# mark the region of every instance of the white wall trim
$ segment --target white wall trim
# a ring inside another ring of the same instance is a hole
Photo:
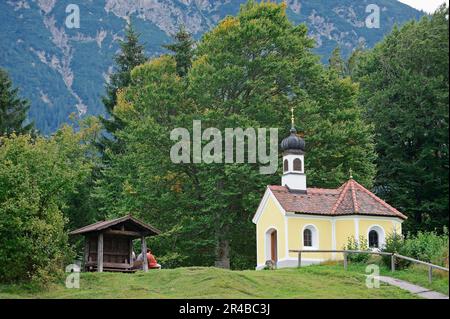
[[[286,212],[286,218],[290,218],[313,219],[324,220],[351,220],[358,218],[361,220],[374,220],[372,221],[386,220],[386,219],[399,222],[399,223],[403,223],[403,220],[397,217],[389,216],[376,216],[356,215],[358,214],[353,215],[337,216],[329,215],[319,216],[321,215],[302,214],[290,212]]]
[[[275,204],[284,218],[285,214],[286,216],[286,212],[274,195],[268,186],[264,195],[252,220],[253,223],[256,224],[258,223],[259,219],[264,211],[265,208],[267,204],[268,199],[271,198],[274,200]]]
[[[288,240],[289,236],[288,231],[288,219],[286,218],[284,218],[285,235],[285,256],[288,257],[289,255],[289,245]]]
[[[263,212],[270,194],[269,195],[270,190],[267,186],[267,188],[262,199],[254,216],[252,220],[252,221],[256,225],[262,213]]]
[[[355,240],[359,248],[360,231],[359,233],[359,218],[354,218],[355,235]]]
[[[336,220],[333,219],[331,222],[332,228],[332,240],[331,247],[332,245],[332,250],[336,250]],[[332,260],[335,260],[336,258],[336,253],[332,253]]]

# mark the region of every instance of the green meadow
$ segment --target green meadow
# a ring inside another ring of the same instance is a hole
[[[176,298],[205,298],[209,299],[220,298],[320,298],[327,299],[331,298],[348,299],[402,299],[419,298],[406,291],[382,283],[378,289],[368,289],[365,283],[366,279],[364,267],[360,265],[350,265],[346,272],[341,265],[336,264],[305,267],[300,269],[288,269],[257,271],[250,270],[240,271],[232,271],[214,268],[196,267],[149,271],[148,273],[138,272],[133,274],[113,273],[81,273],[80,289],[69,289],[65,288],[64,282],[54,283],[44,290],[22,285],[0,285],[0,298],[80,298],[84,299],[99,298]],[[396,272],[394,276],[427,286],[426,269],[412,268],[414,269]],[[448,276],[437,273],[431,288],[448,294]],[[381,274],[390,274],[389,269],[381,268]]]

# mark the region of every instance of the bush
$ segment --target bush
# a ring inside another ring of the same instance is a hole
[[[439,235],[435,232],[419,232],[414,236],[409,235],[405,241],[404,245],[405,245],[404,249],[405,255],[410,257],[442,266],[448,265],[448,256],[449,244],[448,233],[446,229],[443,235]]]
[[[369,250],[367,241],[365,237],[360,235],[359,242],[356,240],[354,236],[352,236],[347,239],[347,243],[344,247],[344,250],[361,250],[365,251]],[[348,260],[352,262],[361,263],[367,263],[367,262],[370,258],[370,254],[355,253],[353,254],[348,254]]]
[[[176,252],[172,252],[174,253],[169,253],[164,255],[157,258],[158,263],[165,269],[176,268],[181,266],[187,257],[180,254]]]
[[[394,233],[390,234],[386,237],[385,244],[382,250],[383,252],[396,253],[402,255],[408,256],[409,257],[405,249],[405,240],[403,235],[398,234]],[[407,268],[410,264],[410,262],[403,259],[395,258],[395,265],[396,269],[402,269]],[[381,259],[384,265],[390,268],[391,266],[391,256],[385,256],[383,255]]]
[[[402,255],[442,266],[448,267],[448,253],[449,247],[448,232],[445,228],[443,235],[439,235],[435,232],[419,232],[415,235],[410,234],[405,238],[400,235],[389,235],[386,240],[386,245],[383,250],[386,252],[393,252]],[[396,268],[402,269],[407,267],[412,263],[398,258],[396,260]],[[390,267],[391,260],[389,256],[383,256],[383,263]]]
[[[67,195],[74,193],[77,187],[90,170],[90,166],[84,162],[83,158],[74,156],[76,150],[81,147],[72,131],[66,128],[60,131],[53,137],[49,139],[39,137],[33,138],[28,135],[17,136],[13,135],[8,138],[0,138],[0,282],[32,282],[42,286],[63,271],[65,265],[69,263],[73,255],[68,243],[68,238],[65,228],[67,221],[63,214],[63,209],[67,207]]]

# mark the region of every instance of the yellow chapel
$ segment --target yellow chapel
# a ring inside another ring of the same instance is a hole
[[[256,224],[257,262],[256,269],[263,269],[268,261],[274,262],[277,268],[294,267],[298,265],[297,254],[288,251],[293,250],[342,250],[347,243],[349,238],[354,237],[357,241],[362,237],[366,239],[370,249],[381,249],[388,235],[394,233],[401,233],[403,222],[407,217],[361,185],[351,175],[349,180],[337,189],[328,189],[307,187],[306,174],[304,167],[305,153],[305,141],[297,135],[296,129],[292,127],[290,135],[282,141],[281,146],[283,153],[283,173],[280,185],[267,186],[265,193],[253,218],[253,223]],[[332,253],[307,253],[302,256],[302,265],[320,263],[329,260],[343,259],[342,254]]]

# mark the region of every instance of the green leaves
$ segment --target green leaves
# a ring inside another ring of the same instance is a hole
[[[116,217],[130,212],[171,235],[152,239],[152,249],[173,265],[173,254],[180,254],[180,265],[227,265],[231,260],[231,267],[253,268],[255,256],[255,228],[251,221],[267,185],[280,183],[280,173],[272,175],[260,175],[259,164],[204,164],[175,164],[170,161],[169,152],[174,142],[169,139],[171,130],[180,127],[192,131],[192,120],[202,120],[202,128],[215,127],[224,134],[225,128],[280,128],[279,139],[287,136],[290,123],[290,106],[296,106],[297,123],[305,132],[308,149],[306,161],[309,186],[322,186],[337,187],[347,180],[349,167],[353,169],[355,177],[366,186],[371,185],[375,170],[371,127],[362,120],[362,111],[356,101],[357,87],[348,79],[341,79],[318,63],[318,58],[310,52],[314,43],[307,35],[306,26],[295,26],[286,18],[284,5],[248,2],[236,17],[227,17],[202,38],[194,52],[192,63],[185,74],[180,74],[180,57],[182,41],[174,43],[175,56],[161,56],[133,69],[130,85],[118,93],[115,110],[127,124],[114,135],[124,143],[124,152],[109,155],[111,160],[96,188],[95,197],[105,213]]]
[[[105,129],[114,136],[104,136],[98,145],[101,151],[104,152],[106,148],[112,149],[116,152],[120,151],[122,146],[119,141],[115,140],[114,134],[116,130],[122,128],[125,124],[121,118],[113,111],[117,103],[117,95],[119,90],[129,85],[131,81],[131,72],[134,67],[144,63],[147,59],[145,55],[145,47],[139,43],[139,34],[136,33],[132,25],[130,23],[125,30],[125,40],[120,42],[120,47],[121,51],[115,57],[116,67],[115,72],[110,77],[110,81],[106,85],[106,96],[102,97],[102,101],[105,107],[107,112],[111,117],[110,119],[100,117]]]
[[[192,65],[194,50],[193,51],[194,41],[190,33],[187,32],[185,28],[181,26],[178,31],[173,37],[175,42],[171,44],[162,46],[174,53],[174,57],[176,62],[177,73],[181,78],[187,75],[189,70]]]
[[[381,196],[410,217],[406,223],[407,229],[412,231],[423,230],[432,230],[448,223],[448,167],[449,158],[448,129],[449,110],[448,97],[448,19],[448,8],[443,7],[431,17],[425,17],[419,22],[410,22],[400,29],[396,29],[371,51],[361,55],[355,78],[360,81],[361,92],[359,101],[366,109],[367,116],[375,128],[378,158],[378,174],[376,180],[377,189],[382,190]]]
[[[2,69],[0,69],[0,136],[12,134],[13,132],[19,134],[29,132],[33,129],[34,124],[32,123],[25,124],[27,117],[27,113],[30,107],[29,102],[26,100],[19,97],[17,88],[13,88],[12,82],[7,73]]]
[[[42,279],[48,278],[63,269],[69,257],[72,257],[65,228],[69,216],[74,223],[77,215],[71,215],[71,198],[85,182],[90,175],[92,168],[92,163],[88,155],[90,145],[83,142],[88,140],[86,134],[95,134],[95,130],[87,133],[85,129],[76,134],[70,127],[65,126],[50,139],[39,137],[33,138],[29,135],[13,135],[0,139],[0,240],[0,281],[6,281],[37,280],[42,283]]]

